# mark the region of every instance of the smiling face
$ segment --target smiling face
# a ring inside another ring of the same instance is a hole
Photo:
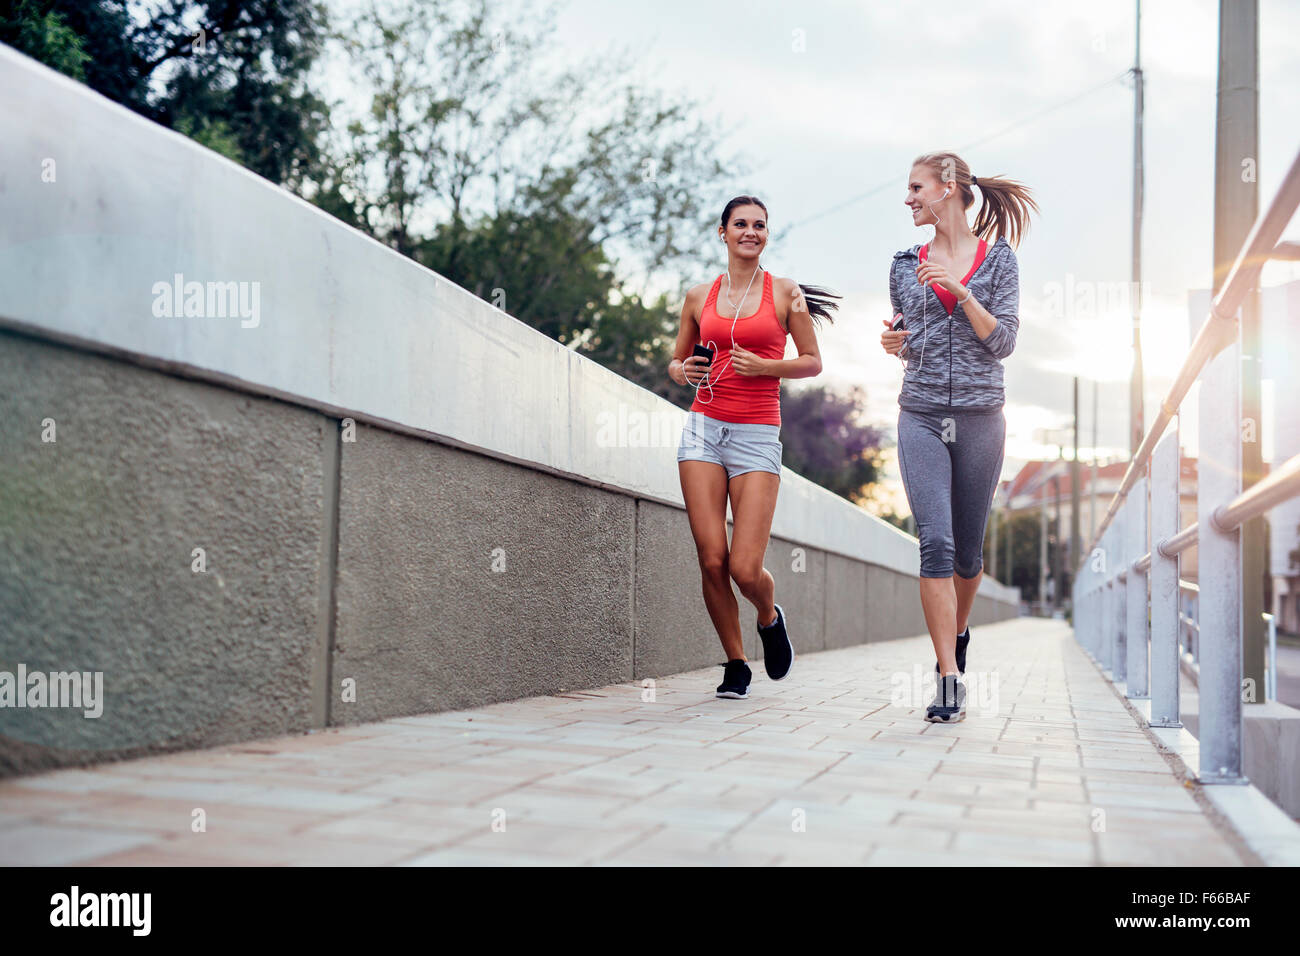
[[[905,204],[911,209],[914,225],[934,224],[936,220],[935,211],[938,207],[938,203],[944,198],[944,185],[930,166],[921,164],[913,167],[909,176]]]
[[[743,258],[757,258],[765,247],[768,237],[766,212],[760,206],[753,204],[745,204],[734,207],[731,211],[725,231],[720,227],[719,232],[731,252]]]

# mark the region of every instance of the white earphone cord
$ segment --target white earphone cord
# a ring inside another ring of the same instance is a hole
[[[928,284],[923,292],[923,331],[921,343],[921,353],[918,368],[918,374],[923,368],[923,363],[925,346],[928,310],[928,296],[925,294],[929,291]],[[940,200],[932,201],[927,203],[936,220],[935,226],[941,221],[936,212],[934,212],[933,205],[938,202],[942,201],[952,191],[950,186],[946,188],[944,195]],[[936,230],[936,240],[937,238],[937,228]]]
[[[721,380],[722,374],[731,363],[731,357],[730,352],[725,364],[717,370],[717,378],[710,382],[712,374],[712,365],[701,381],[691,386],[696,390],[697,398],[701,404],[710,405],[714,397],[713,384]],[[727,275],[727,300],[733,311],[733,320],[730,333],[733,352],[736,346],[734,331],[739,315],[739,307],[745,304],[755,276],[763,267],[757,266],[748,283],[738,306],[730,298],[731,287],[729,269]],[[710,396],[706,402],[699,394],[702,388],[708,389]],[[715,355],[717,350],[715,341],[711,339],[705,345],[713,348]]]

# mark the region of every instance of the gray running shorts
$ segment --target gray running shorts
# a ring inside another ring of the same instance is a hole
[[[780,475],[783,447],[779,438],[780,426],[771,424],[733,423],[714,419],[697,412],[690,412],[683,430],[677,453],[677,461],[705,461],[721,465],[726,471],[728,479],[753,471],[764,471]]]

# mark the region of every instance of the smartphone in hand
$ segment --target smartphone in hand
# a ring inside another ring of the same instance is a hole
[[[710,366],[711,365],[714,354],[713,350],[696,343],[693,349],[693,355],[705,358]]]
[[[894,321],[891,327],[891,331],[901,331],[904,327],[904,318],[901,312],[894,316]]]

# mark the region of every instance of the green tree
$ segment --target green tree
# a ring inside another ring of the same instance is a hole
[[[347,122],[348,135],[332,177],[339,196],[373,236],[471,289],[503,289],[511,314],[568,342],[568,328],[582,322],[571,306],[586,295],[566,289],[575,262],[584,273],[594,260],[605,260],[616,273],[614,302],[680,285],[697,266],[729,169],[711,152],[718,130],[700,117],[695,102],[640,88],[631,78],[629,62],[598,54],[581,63],[555,63],[553,9],[529,7],[511,19],[487,0],[461,4],[371,5],[338,35],[368,99],[369,109]],[[526,233],[534,226],[545,238],[546,248]],[[508,264],[515,255],[529,258],[522,267]],[[484,238],[500,245],[488,251]]]
[[[999,581],[1020,588],[1022,601],[1035,601],[1039,599],[1038,591],[1041,541],[1041,519],[1037,512],[1022,512],[1007,519],[1005,512],[999,512],[998,547]],[[986,530],[984,549],[985,568],[992,566],[991,546],[992,542],[991,517]],[[1006,558],[1008,533],[1012,536],[1011,567],[1008,571]]]
[[[69,26],[63,14],[53,9],[53,3],[34,0],[20,0],[13,2],[0,2],[0,41],[68,76],[84,81],[86,63],[91,60],[91,55],[85,51],[85,42],[82,36]]]
[[[102,94],[163,125],[188,134],[274,182],[295,190],[323,161],[319,145],[329,121],[328,105],[307,87],[307,76],[326,36],[325,8],[308,0],[166,0],[156,3],[92,0],[23,0],[0,7],[0,40],[82,80]]]

